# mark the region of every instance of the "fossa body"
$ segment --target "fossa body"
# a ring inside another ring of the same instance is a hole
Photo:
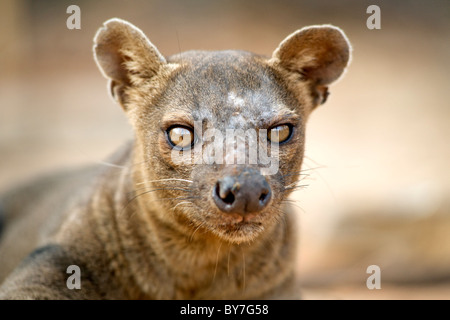
[[[4,224],[0,241],[0,282],[0,298],[7,299],[266,299],[291,297],[295,290],[296,230],[295,213],[288,208],[286,201],[300,177],[304,149],[306,120],[314,108],[326,100],[329,85],[342,75],[350,59],[350,46],[341,29],[328,25],[307,27],[295,32],[282,41],[270,58],[243,51],[191,51],[165,58],[138,28],[120,19],[110,19],[95,36],[94,55],[98,66],[109,82],[109,89],[115,101],[122,107],[134,129],[135,137],[109,160],[114,166],[100,169],[90,168],[51,177],[12,192],[2,199]],[[69,289],[66,284],[68,278],[67,267],[77,265],[81,272],[81,289]],[[227,136],[227,132],[236,133],[227,143],[210,146]],[[276,161],[263,163],[259,156],[263,151]],[[249,151],[256,143],[258,147],[257,157]],[[277,167],[269,173],[263,169],[274,163]],[[216,133],[214,139],[206,133]]]

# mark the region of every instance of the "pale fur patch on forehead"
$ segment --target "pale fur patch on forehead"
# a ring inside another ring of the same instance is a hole
[[[236,93],[236,91],[229,91],[226,97],[226,106],[232,110],[230,117],[226,119],[229,126],[238,128],[249,124],[256,126],[262,123],[270,123],[274,122],[274,119],[284,119],[297,116],[296,115],[295,111],[291,110],[284,104],[273,96],[268,95],[261,91],[252,91],[241,94]]]
[[[244,99],[241,97],[237,96],[236,92],[232,91],[228,93],[227,99],[227,103],[230,105],[235,107],[236,111],[239,111],[243,106],[244,108],[245,103]]]

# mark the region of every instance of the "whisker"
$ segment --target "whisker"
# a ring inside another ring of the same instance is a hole
[[[295,182],[288,185],[284,187],[285,190],[293,186],[294,186],[299,183],[299,181],[295,181]]]
[[[297,204],[299,202],[294,200],[288,199],[284,199],[286,200],[281,200],[281,204],[282,203],[284,202],[289,204],[299,209],[304,213],[306,213],[306,210],[301,207]]]
[[[221,247],[223,243],[222,241],[219,246],[216,258],[216,261],[214,273],[212,283],[214,283],[217,271],[218,265],[219,256]]]
[[[227,275],[229,278],[230,274],[230,257],[232,246],[230,246],[229,249],[228,253],[227,270]]]
[[[206,222],[202,222],[201,224],[197,226],[197,227],[192,234],[189,239],[189,242],[192,242],[193,240],[193,238],[195,234],[205,223]]]
[[[303,168],[297,171],[289,171],[282,175],[280,176],[283,177],[284,177],[292,175],[302,175],[307,176],[310,174],[308,173],[304,173],[309,171],[316,170],[326,168],[328,167],[323,165],[321,166],[312,167],[304,169]]]
[[[189,191],[191,190],[175,187],[160,187],[162,188],[151,189],[153,190],[148,190],[137,195],[136,196],[136,197],[144,194],[153,192],[161,190],[174,190],[185,191]],[[140,189],[138,189],[127,194],[131,194],[139,190],[146,189],[144,188]],[[131,200],[133,200],[132,198]]]
[[[169,200],[188,200],[195,199],[199,199],[202,197],[194,197],[190,196],[192,197],[179,198],[181,197],[173,197],[161,198],[152,200],[152,201]]]
[[[143,184],[156,182],[169,181],[182,181],[192,183],[194,182],[191,180],[182,179],[174,178],[169,178],[167,179],[161,179],[145,181],[137,183],[136,184],[136,185],[140,185]]]
[[[154,199],[149,202],[152,202],[164,200],[187,200],[198,199],[202,197],[196,197],[190,196],[192,197],[186,197],[182,198],[178,197],[171,197]],[[123,213],[127,208],[134,200],[143,195],[147,194],[152,191],[154,191],[156,190],[151,190],[151,191],[147,191],[137,195],[130,199],[127,203],[122,210]]]
[[[136,210],[135,210],[132,212],[131,213],[128,217],[129,221],[130,220],[136,215],[138,211]],[[121,216],[124,212],[123,210],[121,213]]]
[[[323,165],[317,161],[314,160],[310,157],[306,155],[304,155],[304,159],[310,161],[316,165],[325,166]]]
[[[242,248],[243,264],[243,292],[245,292],[246,281],[245,272],[246,274],[245,269],[245,253],[243,248]]]
[[[178,34],[178,30],[175,30],[177,39],[178,46],[179,52],[179,58],[181,62],[182,65],[184,63],[182,57],[182,52],[180,42],[179,36]]]
[[[301,172],[310,171],[320,169],[327,168],[327,166],[318,166],[316,167],[309,168],[305,169],[302,169]]]
[[[175,205],[172,209],[173,210],[175,210],[176,207],[182,204],[194,204],[192,202],[188,201],[183,201]]]
[[[289,171],[282,175],[280,176],[283,177],[294,175],[304,175],[306,176],[310,174],[305,173],[301,172],[304,170],[300,170],[296,171]]]
[[[96,161],[97,164],[99,164],[111,167],[122,169],[128,169],[128,167],[127,166],[123,166],[111,163],[104,161]]]
[[[330,185],[322,175],[318,172],[317,173],[317,174],[322,181],[325,185],[329,192],[333,198],[335,202],[337,202],[337,198],[331,186]],[[320,163],[306,156],[304,157],[315,164],[320,164]],[[322,166],[318,168],[326,168],[329,166],[322,165]]]
[[[303,180],[311,176],[310,174],[298,173],[293,173],[289,174],[286,174],[280,177],[284,178],[283,179],[288,177],[297,176],[301,176],[300,179],[301,180]]]
[[[291,190],[302,189],[309,187],[309,185],[305,184],[301,185],[297,185],[292,187],[285,187],[283,191]]]
[[[148,190],[148,192],[151,192],[159,190],[177,190],[189,192],[192,190],[184,188],[176,187],[166,186],[168,187],[163,187],[152,189],[153,190]],[[141,190],[144,190],[151,187],[140,187],[142,188],[138,188],[128,193],[129,195]]]
[[[282,220],[282,221],[284,228],[285,233],[287,233],[288,227],[286,215],[285,211],[281,218]]]

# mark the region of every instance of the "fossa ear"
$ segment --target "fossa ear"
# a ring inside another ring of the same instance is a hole
[[[105,77],[109,79],[109,86],[112,97],[126,110],[126,96],[125,89],[130,86],[138,84],[155,76],[158,72],[162,65],[166,64],[166,59],[161,55],[157,49],[148,39],[142,31],[133,25],[121,19],[114,18],[105,22],[102,28],[99,29],[94,39],[94,55],[96,63]]]
[[[329,25],[323,25],[319,26],[312,26],[303,28],[293,33],[280,43],[279,47],[275,50],[270,61],[273,65],[282,69],[289,82],[308,81],[313,98],[314,107],[325,102],[328,95],[328,85],[335,81],[342,75],[350,60],[351,50],[350,44],[342,30],[336,27]]]

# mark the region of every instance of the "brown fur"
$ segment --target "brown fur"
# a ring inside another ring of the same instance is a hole
[[[192,51],[165,59],[139,29],[117,18],[106,22],[96,35],[94,51],[96,60],[102,72],[109,80],[112,96],[124,109],[135,131],[135,138],[110,160],[116,167],[89,172],[90,186],[80,188],[83,192],[68,205],[61,207],[47,206],[39,219],[41,226],[33,225],[35,232],[8,266],[1,265],[3,277],[10,273],[0,288],[0,298],[63,299],[192,299],[285,298],[291,295],[294,281],[296,243],[295,216],[286,206],[286,200],[299,177],[303,157],[305,124],[310,112],[326,99],[327,87],[343,73],[350,56],[350,45],[338,27],[318,26],[299,30],[284,40],[269,59],[246,52],[235,51],[209,52]],[[251,216],[241,217],[220,212],[211,197],[211,192],[218,178],[241,171],[239,165],[176,163],[171,158],[171,150],[164,132],[172,125],[194,126],[194,121],[201,121],[204,131],[210,128],[254,129],[267,128],[284,123],[291,123],[294,128],[292,139],[280,147],[278,173],[265,177],[272,190],[271,202],[265,209]],[[29,231],[30,224],[22,226],[11,212],[20,209],[19,203],[24,191],[20,190],[4,198],[7,227],[0,246],[0,261],[10,259],[14,238]],[[46,198],[70,186],[73,177],[61,177],[37,196],[30,211]],[[81,289],[69,290],[66,285],[68,265],[78,265],[81,269]],[[16,267],[16,262],[33,248],[38,248]],[[244,105],[234,104],[230,93],[239,96]]]

